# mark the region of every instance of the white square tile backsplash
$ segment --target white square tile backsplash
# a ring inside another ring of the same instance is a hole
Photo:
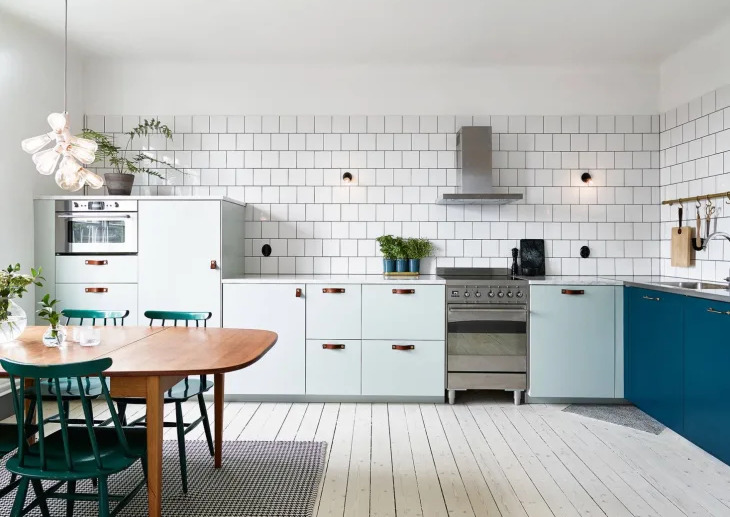
[[[716,132],[692,150],[691,143],[704,129],[688,128],[686,142],[683,128],[675,135],[667,125],[669,115],[655,116],[342,116],[161,116],[175,132],[173,143],[154,137],[138,140],[138,149],[173,161],[188,174],[162,170],[168,183],[139,176],[135,193],[153,195],[225,195],[248,202],[245,235],[246,268],[248,273],[379,273],[383,269],[374,238],[384,233],[430,238],[436,244],[436,257],[423,263],[427,271],[439,266],[507,267],[520,238],[545,238],[548,274],[622,275],[659,273],[667,243],[659,244],[668,212],[659,209],[661,180],[662,193],[688,178],[688,185],[710,169],[710,157],[730,148],[730,132],[726,133],[722,107],[708,97],[699,110],[714,108],[703,115]],[[454,191],[459,179],[456,167],[456,131],[463,125],[492,125],[493,129],[493,187],[503,192],[522,193],[525,199],[517,204],[498,206],[441,206],[434,203],[441,194]],[[144,116],[88,115],[87,124],[120,140]],[[694,167],[685,169],[677,157],[699,153]],[[579,259],[579,248],[587,244],[592,250],[590,259]],[[271,257],[261,257],[261,247],[268,242],[273,250]],[[586,186],[579,177],[589,170],[594,184]],[[341,181],[345,170],[355,177],[350,185]],[[723,170],[722,164],[712,163],[713,170]]]

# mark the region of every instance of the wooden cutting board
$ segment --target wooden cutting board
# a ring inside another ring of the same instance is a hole
[[[693,229],[691,227],[683,226],[680,234],[680,227],[673,227],[671,231],[671,267],[691,267],[692,250],[691,243]]]

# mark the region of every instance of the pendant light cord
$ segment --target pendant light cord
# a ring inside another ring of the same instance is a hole
[[[65,10],[64,33],[64,113],[67,113],[67,91],[68,85],[67,81],[68,71],[68,0],[65,0]]]

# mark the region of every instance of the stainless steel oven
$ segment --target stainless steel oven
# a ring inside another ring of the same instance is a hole
[[[446,288],[447,358],[447,387],[449,391],[449,401],[453,403],[456,390],[475,389],[495,389],[515,391],[515,402],[519,403],[527,384],[528,324],[528,306],[529,286],[525,281],[511,278],[500,270],[479,271],[470,270],[471,277],[458,276],[451,271],[441,273],[447,280]]]
[[[136,254],[138,250],[138,224],[137,201],[127,200],[80,199],[74,200],[60,200],[56,202],[55,229],[56,253],[64,255],[69,254]]]

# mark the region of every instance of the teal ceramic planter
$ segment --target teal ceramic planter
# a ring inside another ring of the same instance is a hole
[[[408,272],[408,259],[396,259],[396,272]]]
[[[410,272],[415,273],[419,273],[420,271],[420,259],[409,259],[409,268]]]
[[[395,271],[396,264],[395,263],[395,259],[383,259],[383,263],[384,273],[391,273]]]

